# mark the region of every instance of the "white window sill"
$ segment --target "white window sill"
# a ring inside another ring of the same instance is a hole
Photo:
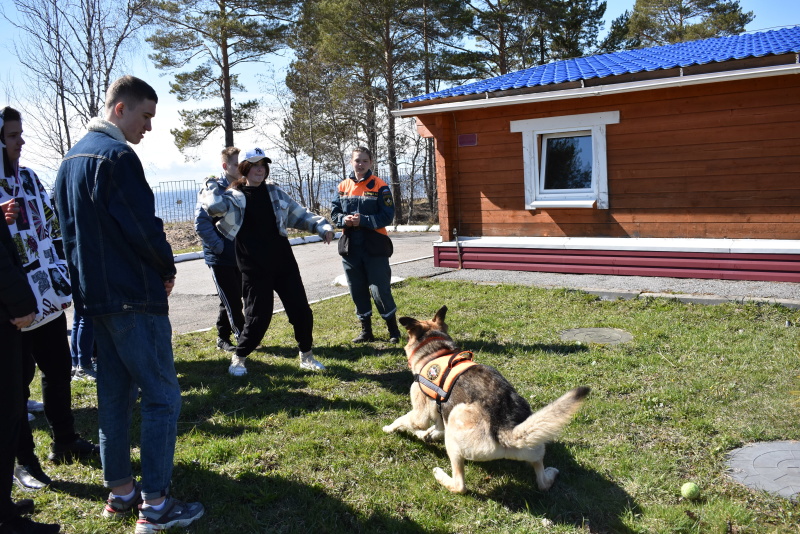
[[[590,209],[596,207],[596,200],[593,199],[589,200],[537,200],[529,204],[525,209],[534,210],[538,208],[586,208]]]

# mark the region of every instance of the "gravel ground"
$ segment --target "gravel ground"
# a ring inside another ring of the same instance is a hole
[[[439,280],[468,280],[481,283],[498,283],[521,284],[540,287],[580,289],[594,293],[605,294],[611,298],[617,296],[626,298],[644,294],[677,294],[691,296],[695,298],[681,300],[707,301],[720,300],[765,300],[778,302],[795,307],[800,307],[800,284],[784,282],[688,279],[680,278],[595,275],[589,275],[489,270],[449,270],[435,276]]]

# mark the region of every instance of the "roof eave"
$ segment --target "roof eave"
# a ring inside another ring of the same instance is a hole
[[[412,107],[391,111],[394,116],[401,117],[512,105],[550,101],[592,97],[640,91],[731,81],[737,80],[794,74],[800,74],[800,63],[796,62],[790,64],[772,65],[763,67],[707,73],[684,75],[666,78],[660,78],[621,83],[606,84],[549,91],[529,92],[507,96],[489,96],[492,94],[472,95],[469,99],[442,103],[421,105],[418,103]]]

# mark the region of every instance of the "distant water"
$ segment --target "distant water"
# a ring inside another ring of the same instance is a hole
[[[156,215],[165,222],[178,222],[194,220],[194,213],[197,197],[197,192],[201,189],[198,183],[195,188],[181,188],[163,187],[166,185],[171,185],[174,183],[163,183],[153,189],[155,197]]]

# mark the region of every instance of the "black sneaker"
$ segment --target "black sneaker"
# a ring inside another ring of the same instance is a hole
[[[228,352],[235,352],[236,348],[228,339],[224,339],[220,337],[217,338],[216,347],[221,350]]]
[[[186,503],[167,496],[166,504],[162,510],[156,511],[151,508],[143,506],[139,508],[139,518],[136,525],[135,534],[148,534],[161,533],[162,531],[172,527],[186,527],[204,514],[204,508],[202,504],[198,502],[192,503]]]
[[[35,522],[27,518],[16,517],[0,523],[0,534],[58,534],[60,531],[60,525],[56,524],[47,524]]]
[[[102,514],[105,518],[118,521],[123,519],[130,511],[138,510],[138,506],[142,503],[141,491],[142,489],[141,482],[136,481],[134,486],[135,496],[128,501],[118,497],[114,497],[113,493],[110,493],[105,507]]]
[[[16,484],[22,489],[26,491],[33,491],[42,489],[51,484],[52,484],[52,479],[44,473],[40,465],[37,463],[26,465],[18,465],[14,467],[13,477]]]
[[[78,436],[71,442],[62,444],[54,442],[51,445],[51,451],[47,458],[55,463],[66,462],[70,462],[73,458],[96,456],[100,456],[100,446],[93,443]]]
[[[34,501],[31,499],[22,499],[12,503],[13,513],[18,516],[26,515],[30,514],[34,512]]]

